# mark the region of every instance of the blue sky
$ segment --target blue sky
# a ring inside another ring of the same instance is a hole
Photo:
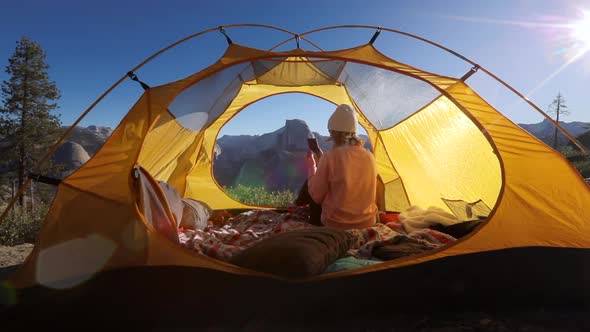
[[[544,111],[559,91],[564,96],[571,113],[564,121],[590,121],[590,108],[587,103],[590,74],[590,54],[585,54],[572,61],[580,49],[580,42],[570,36],[572,30],[563,26],[581,20],[584,10],[590,11],[590,1],[534,0],[461,1],[457,0],[389,1],[241,1],[111,1],[20,0],[0,2],[0,64],[5,67],[18,39],[27,36],[40,43],[47,53],[51,79],[56,82],[63,95],[58,102],[63,124],[69,125],[105,90],[133,67],[163,47],[193,33],[216,26],[240,23],[254,23],[278,26],[298,33],[325,26],[351,24],[382,26],[422,36],[458,52],[483,66],[526,95]],[[289,118],[302,118],[308,122],[312,130],[325,133],[325,122],[334,106],[313,97],[293,94],[273,98],[251,105],[221,131],[226,134],[259,134],[277,129]],[[154,86],[189,75],[212,63],[223,51],[226,45],[222,35],[216,32],[194,39],[153,61],[137,72],[141,79]],[[447,75],[460,76],[470,67],[454,57],[406,38],[383,32],[374,45],[392,58]],[[538,123],[542,118],[507,90],[484,75],[478,74],[467,82],[491,104],[519,123]],[[81,125],[97,124],[114,127],[142,93],[141,87],[127,79],[88,115]],[[311,35],[312,40],[326,49],[344,48],[358,45],[370,39],[373,30],[349,30]],[[236,43],[268,49],[289,35],[259,29],[228,29],[228,33]],[[2,70],[0,80],[5,80],[9,77]]]

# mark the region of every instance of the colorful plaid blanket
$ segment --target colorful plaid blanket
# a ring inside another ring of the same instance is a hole
[[[404,237],[404,243],[414,243],[425,249],[435,249],[453,242],[457,240],[450,235],[434,230],[428,228],[407,232],[399,221],[394,221],[384,224],[378,222],[375,226],[363,229],[347,230],[353,235],[356,240],[355,244],[352,246],[348,252],[349,255],[361,259],[370,259],[374,258],[373,249],[377,246],[397,242],[393,240],[399,237]]]
[[[234,255],[258,242],[263,240],[274,234],[307,228],[319,227],[308,223],[309,216],[305,211],[299,210],[287,213],[280,213],[276,211],[262,210],[252,210],[229,218],[222,223],[212,222],[203,230],[197,230],[179,229],[179,236],[180,244],[197,252],[220,260],[229,261]],[[430,229],[421,229],[407,233],[398,220],[384,224],[380,223],[368,228],[347,230],[354,238],[353,244],[348,251],[348,255],[363,259],[369,259],[373,257],[372,252],[375,245],[391,242],[391,239],[402,236],[407,237],[404,242],[415,242],[433,249],[454,242],[456,239],[449,235]]]
[[[296,213],[280,213],[275,211],[261,210],[252,210],[228,219],[226,223],[222,225],[210,224],[203,230],[187,230],[181,229],[179,232],[179,238],[181,245],[192,249],[202,254],[221,260],[227,261],[236,254],[257,242],[262,240],[274,234],[306,228],[316,227],[306,222],[310,218],[304,214]]]

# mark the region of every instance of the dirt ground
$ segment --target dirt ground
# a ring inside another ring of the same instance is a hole
[[[11,246],[0,246],[0,268],[2,268],[14,265],[22,264],[33,248],[33,244],[26,243],[21,245]]]
[[[532,332],[559,332],[590,331],[590,309],[584,308],[553,308],[539,307],[520,310],[500,311],[476,311],[421,313],[396,313],[386,320],[350,321],[341,326],[317,324],[307,324],[303,326],[275,326],[277,329],[287,331],[295,330],[299,331],[304,330],[314,331],[336,329],[342,331],[430,331],[443,332],[466,331],[504,331],[509,332],[513,331]],[[8,270],[15,265],[22,264],[33,248],[33,244],[22,244],[13,247],[5,246],[0,246],[0,270]]]

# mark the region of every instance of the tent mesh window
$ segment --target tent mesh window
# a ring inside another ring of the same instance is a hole
[[[482,200],[478,200],[470,203],[463,200],[451,200],[442,198],[443,202],[447,205],[454,215],[460,220],[466,220],[479,219],[486,218],[492,212],[488,205],[483,202]]]
[[[175,116],[177,121],[184,127],[191,130],[196,131],[206,128],[226,110],[228,106],[238,93],[243,82],[250,80],[254,77],[254,73],[250,64],[239,64],[228,68],[200,81],[188,88],[176,97],[169,107],[169,111]]]
[[[356,63],[348,63],[339,79],[346,87],[349,93],[371,123],[379,130],[389,128],[397,124],[429,104],[440,96],[440,92],[426,82],[388,70]]]
[[[305,86],[343,84],[352,98],[373,126],[378,130],[384,130],[401,122],[440,97],[441,93],[429,84],[413,77],[368,65],[337,60],[297,57],[263,59],[232,66],[198,82],[184,91],[174,100],[169,109],[183,127],[194,131],[198,131],[210,125],[227,107],[238,93],[242,84],[265,84],[279,86]]]

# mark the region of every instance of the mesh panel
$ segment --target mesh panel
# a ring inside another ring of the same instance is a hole
[[[366,65],[348,62],[341,76],[340,81],[345,84],[351,96],[368,119],[377,129],[382,130],[393,126],[425,106],[440,95],[440,92],[427,83],[417,79],[390,71]]]
[[[469,203],[463,200],[452,200],[441,198],[459,220],[466,220],[482,218],[486,217],[491,213],[491,209],[481,200]]]
[[[169,111],[175,116],[177,121],[184,127],[194,131],[198,131],[212,123],[219,115],[225,111],[238,92],[243,82],[254,76],[248,63],[230,67],[203,80],[185,90],[173,101],[169,107]]]
[[[336,80],[342,71],[346,63],[345,61],[341,60],[332,60],[328,61],[324,60],[320,60],[316,62],[314,62],[314,65],[318,68],[324,73],[330,77],[334,78],[334,80]],[[311,59],[309,60],[313,60],[315,59]]]
[[[238,93],[243,82],[283,86],[300,86],[331,85],[339,82],[345,85],[349,93],[368,120],[379,130],[389,128],[402,121],[431,102],[441,94],[436,89],[423,81],[391,71],[356,63],[348,63],[342,60],[310,59],[302,57],[289,57],[257,60],[229,67],[199,82],[182,92],[170,105],[169,110],[183,127],[194,131],[198,131],[210,125],[227,107]]]
[[[265,74],[272,69],[281,64],[281,62],[286,58],[275,58],[277,59],[267,60],[257,60],[252,62],[253,72],[254,70],[255,76],[255,77],[259,77]]]
[[[256,78],[257,74],[256,76],[253,66],[252,68],[252,65],[247,65],[238,76],[238,79],[242,82],[247,82],[252,80]]]

